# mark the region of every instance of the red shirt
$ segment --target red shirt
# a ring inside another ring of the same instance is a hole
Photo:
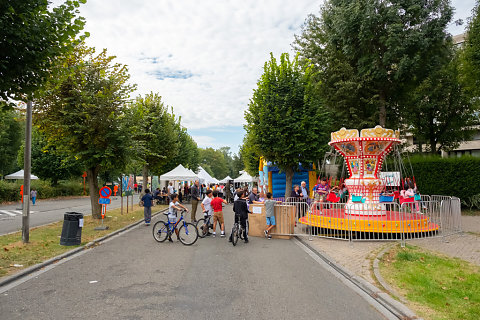
[[[213,208],[214,212],[220,212],[222,211],[222,207],[223,199],[219,197],[218,197],[211,200],[211,207]]]

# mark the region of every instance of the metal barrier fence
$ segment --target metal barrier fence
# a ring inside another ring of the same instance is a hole
[[[289,198],[285,201],[276,205],[279,209],[276,214],[277,224],[283,226],[280,230],[272,229],[272,235],[306,236],[310,238],[319,237],[351,241],[401,241],[403,246],[406,240],[434,237],[443,237],[461,232],[461,206],[460,199],[455,197],[422,195],[421,200],[409,203],[400,204],[396,202],[375,204],[315,202],[311,199]]]

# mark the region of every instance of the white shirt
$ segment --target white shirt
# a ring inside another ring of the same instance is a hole
[[[206,196],[202,202],[203,206],[204,204],[205,211],[208,211],[208,215],[212,215],[213,213],[213,208],[211,206],[211,201],[212,199],[208,197],[207,198]]]
[[[177,217],[177,209],[176,209],[172,206],[178,206],[179,203],[178,202],[174,203],[175,202],[170,202],[169,206],[169,210],[168,213],[169,211],[168,218],[169,218],[173,219]]]
[[[173,194],[174,192],[174,187],[170,185],[168,187],[168,194]]]

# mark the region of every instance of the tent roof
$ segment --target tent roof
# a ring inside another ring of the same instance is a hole
[[[7,179],[21,180],[24,179],[24,171],[23,169],[16,172],[5,176],[4,178]],[[32,174],[31,173],[31,178],[32,180],[39,179],[38,177]]]
[[[234,179],[235,184],[236,183],[251,182],[255,182],[256,180],[255,178],[251,176],[250,176],[246,171],[242,173],[238,178]]]
[[[218,180],[210,175],[203,167],[199,166],[198,176],[202,183],[208,183],[206,184],[214,183],[218,183]]]
[[[198,176],[192,171],[188,169],[187,169],[180,164],[176,167],[176,168],[160,176],[160,180],[162,181],[171,180],[193,180],[198,179]]]
[[[230,180],[234,180],[229,176],[228,176],[223,179],[218,182],[220,183],[226,183]]]

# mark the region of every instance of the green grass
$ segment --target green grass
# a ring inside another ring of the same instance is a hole
[[[434,254],[412,246],[401,248],[397,246],[384,256],[381,262],[380,269],[384,279],[413,304],[409,306],[425,319],[439,320],[444,319],[467,319],[476,320],[480,319],[480,268],[462,260],[450,258]]]
[[[462,215],[469,216],[480,216],[480,210],[476,209],[471,209],[473,210],[467,209],[462,209]]]
[[[22,242],[22,236],[21,232],[0,236],[0,277],[11,275],[23,269],[41,262],[73,249],[78,246],[63,246],[59,245],[63,222],[61,221],[50,225],[31,229],[30,232],[30,241],[27,245]],[[135,204],[133,212],[131,210],[127,215],[124,207],[124,215],[120,214],[120,209],[108,210],[104,222],[110,229],[102,231],[94,230],[94,228],[100,225],[100,221],[89,216],[84,217],[84,226],[82,229],[82,245],[111,233],[143,218],[143,208],[139,207]],[[157,206],[152,210],[155,212],[166,208],[166,206]],[[17,267],[13,265],[21,265],[21,267]]]

